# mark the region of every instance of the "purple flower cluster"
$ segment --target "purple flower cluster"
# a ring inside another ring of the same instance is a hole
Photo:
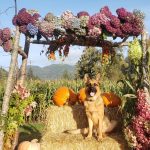
[[[121,24],[120,25],[120,21],[119,18],[113,15],[111,15],[110,18],[110,22],[112,26],[112,27],[117,28],[119,28]]]
[[[121,28],[122,32],[126,35],[138,36],[142,31],[144,26],[143,24],[143,20],[144,18],[142,14],[143,13],[141,13],[137,10],[132,13],[127,11],[127,10],[123,8],[120,8],[116,10],[118,17],[120,20],[121,24]]]
[[[73,14],[71,11],[66,11],[61,15],[62,23],[62,27],[64,27],[66,29],[73,29],[73,21],[77,21],[77,19]],[[80,25],[79,24],[79,26],[80,26]]]
[[[100,36],[102,31],[101,32],[101,28],[94,27],[90,29],[88,34],[91,36],[95,37]]]
[[[136,111],[136,117],[135,115],[132,121],[132,127],[135,133],[137,139],[137,143],[138,143],[136,147],[137,150],[144,150],[148,149],[148,146],[150,149],[150,132],[148,132],[147,131],[145,127],[145,124],[150,121],[150,104],[149,104],[145,93],[144,90],[138,90],[137,95],[138,100],[137,98]],[[148,130],[150,131],[150,129]]]
[[[100,12],[98,13],[97,13],[90,17],[88,24],[89,33],[88,34],[92,36],[93,35],[95,35],[95,30],[96,28],[97,32],[99,27],[99,31],[103,30],[101,28],[102,26],[106,26],[107,24],[108,22],[109,24],[109,18],[104,14]],[[102,32],[98,32],[98,34],[99,36],[99,33],[103,33]],[[93,31],[94,33],[92,33]]]
[[[9,40],[3,43],[3,48],[5,52],[10,52],[12,49],[13,45],[12,44],[12,40]]]
[[[2,46],[4,50],[4,51],[8,52],[12,50],[12,46],[11,35],[11,30],[8,28],[7,28],[2,29],[4,30],[0,29],[0,46]]]
[[[121,29],[123,33],[128,35],[129,34],[133,32],[133,29],[132,24],[128,23],[125,23],[121,25]]]
[[[55,27],[53,23],[48,22],[44,20],[40,22],[38,26],[39,32],[40,32],[42,36],[46,37],[50,37],[53,36],[53,32]]]
[[[5,42],[8,41],[11,37],[11,30],[8,28],[4,28],[1,32],[1,37],[0,37],[4,43]]]
[[[14,16],[13,21],[12,19],[13,25],[17,26],[15,25],[19,26],[20,33],[21,32],[25,34],[29,33],[27,31],[29,30],[26,29],[28,24],[31,23],[29,24],[35,25],[36,21],[38,21],[38,18],[41,16],[37,13],[34,13],[33,15],[27,12],[25,8],[24,8],[20,10],[17,15]]]
[[[106,17],[107,15],[108,19],[111,15],[112,17],[112,14],[108,7],[109,6],[104,6],[104,7],[100,9],[100,13],[105,14]]]
[[[146,94],[144,91],[145,90],[138,90],[137,95],[138,93],[138,100],[136,108],[137,114],[141,116],[147,120],[150,120],[150,104],[148,102]]]
[[[103,33],[109,33],[106,35],[109,35],[115,37],[119,37],[123,38],[129,36],[138,36],[143,30],[143,15],[140,11],[136,10],[132,13],[123,8],[120,8],[116,10],[116,12],[118,16],[113,15],[109,9],[107,5],[100,10],[100,12],[93,14],[95,15],[90,16],[88,12],[84,11],[79,12],[76,17],[71,11],[66,11],[59,17],[54,16],[52,13],[48,13],[45,17],[44,20],[40,21],[37,19],[41,16],[35,11],[31,11],[33,12],[31,13],[25,9],[21,9],[18,14],[19,15],[14,16],[13,20],[13,24],[19,26],[20,33],[21,32],[25,34],[29,34],[31,37],[35,35],[40,34],[47,38],[51,37],[56,35],[54,31],[57,31],[58,28],[62,28],[66,31],[65,33],[69,34],[74,32],[76,35],[89,36],[87,35],[94,36],[98,36],[102,34]],[[58,31],[57,36],[59,36],[59,33],[62,34]]]

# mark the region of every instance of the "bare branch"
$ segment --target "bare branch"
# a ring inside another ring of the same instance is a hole
[[[7,14],[7,11],[10,9],[15,8],[15,6],[11,6],[9,7],[5,10],[1,12],[0,11],[0,15],[5,14]]]
[[[130,43],[125,41],[129,38],[127,37],[126,37],[120,42],[115,42],[113,45],[113,47],[119,47],[124,46],[128,46],[128,43]]]
[[[19,49],[18,52],[24,59],[28,57],[27,56],[25,52]]]

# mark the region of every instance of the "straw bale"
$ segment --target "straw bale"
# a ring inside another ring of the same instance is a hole
[[[41,141],[41,150],[128,150],[127,145],[124,141],[122,136],[120,133],[116,133],[113,135],[108,136],[103,139],[102,142],[98,142],[93,136],[91,139],[84,139],[84,137],[83,136],[79,134],[80,135],[74,135],[62,133],[56,133],[50,134],[48,131],[43,137]]]
[[[60,133],[66,131],[64,130],[68,130],[82,128],[88,127],[87,118],[85,112],[84,106],[80,105],[76,105],[72,106],[65,106],[61,107],[55,106],[51,106],[47,109],[46,126],[46,131],[48,131],[52,133]],[[111,120],[117,120],[119,123],[121,120],[121,116],[119,112],[118,113],[118,108],[105,108],[105,116],[106,116]]]
[[[92,137],[92,139],[85,139],[82,134],[75,135],[64,133],[62,133],[66,130],[76,129],[80,128],[84,128],[88,126],[87,119],[85,112],[84,106],[80,105],[75,105],[73,106],[65,106],[61,107],[55,106],[50,106],[47,110],[46,125],[45,132],[42,137],[40,144],[41,144],[41,150],[127,150],[126,145],[126,144],[122,135],[118,131],[104,138],[102,142],[98,142],[95,137]],[[105,116],[107,116],[110,120],[114,120],[114,119],[118,121],[122,119],[118,111],[118,108],[105,108]]]
[[[46,114],[47,112],[46,123],[46,131],[48,131],[52,133],[60,133],[65,131],[66,130],[81,128],[83,128],[87,127],[87,120],[84,108],[82,105],[75,105],[73,106],[65,106],[61,107],[55,106],[51,106],[47,109]]]

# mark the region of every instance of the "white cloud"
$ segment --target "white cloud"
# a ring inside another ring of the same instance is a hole
[[[56,58],[55,62],[54,60],[48,60],[48,59],[45,55],[45,54],[44,52],[41,56],[40,53],[43,49],[43,46],[41,45],[34,45],[32,44],[30,48],[29,58],[28,60],[28,64],[37,65],[43,67],[41,66],[46,66],[52,64],[61,64],[61,63],[73,65],[78,61],[83,51],[83,47],[75,46],[71,46],[70,49],[68,57],[67,56],[63,62],[62,60],[63,59],[59,58],[57,50],[56,53]],[[47,47],[48,46],[44,47],[47,48]]]

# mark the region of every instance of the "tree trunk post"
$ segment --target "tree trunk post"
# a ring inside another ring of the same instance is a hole
[[[22,63],[20,71],[20,76],[19,83],[22,85],[24,85],[25,80],[26,76],[27,69],[26,71],[28,57],[27,58],[22,58]],[[26,36],[25,44],[24,47],[24,51],[26,54],[28,56],[30,46],[30,37]]]
[[[0,118],[1,116],[0,122],[1,120],[0,125],[1,129],[0,134],[0,150],[4,149],[3,148],[3,145],[4,131],[5,118],[7,115],[8,110],[9,106],[9,100],[12,92],[13,86],[13,79],[15,71],[17,59],[18,57],[18,51],[20,36],[19,27],[16,27],[15,40],[13,49],[11,59],[9,70],[9,72],[7,80],[5,92],[4,94],[2,108],[1,114]]]
[[[148,77],[148,55],[147,40],[147,32],[144,30],[141,37],[142,41],[142,77],[141,84],[142,86],[147,88],[148,90],[150,87],[150,83]]]

